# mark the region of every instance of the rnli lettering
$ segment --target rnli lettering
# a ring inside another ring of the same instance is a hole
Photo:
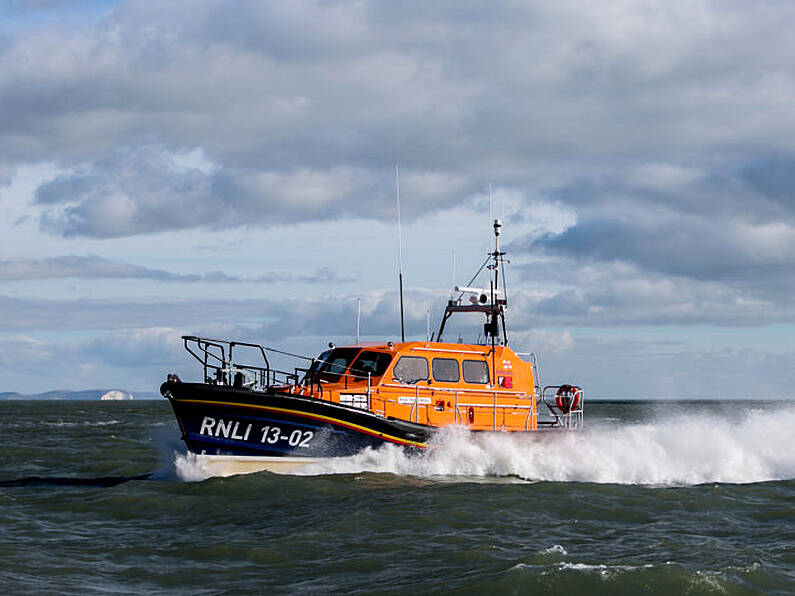
[[[232,421],[225,422],[223,419],[219,419],[218,423],[217,423],[215,435],[216,437],[221,436],[225,438],[229,438],[229,434],[231,430],[232,426]]]
[[[204,435],[213,436],[212,430],[216,422],[214,418],[209,417],[205,416],[202,421],[199,433]]]
[[[229,438],[236,440],[247,441],[253,426],[250,422],[243,428],[240,422],[231,420],[225,421],[221,419],[216,420],[211,417],[205,416],[200,426],[199,434],[218,437]]]
[[[240,423],[236,420],[232,433],[231,438],[238,440],[247,440],[252,425],[249,423],[243,435],[238,435],[238,430]]]
[[[206,415],[202,420],[200,427],[199,434],[214,437],[220,437],[243,441],[248,441],[254,424],[233,420],[215,419]],[[268,425],[261,427],[261,438],[260,442],[274,445],[285,443],[292,447],[307,447],[314,436],[314,432],[297,429],[289,429],[285,430],[280,427]]]

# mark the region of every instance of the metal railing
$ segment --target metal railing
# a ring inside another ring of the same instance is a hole
[[[540,426],[559,427],[570,429],[578,429],[583,427],[584,394],[583,390],[578,387],[572,387],[576,390],[574,395],[569,397],[568,403],[564,400],[558,405],[557,397],[562,385],[550,385],[544,387],[540,395],[537,405],[544,404],[547,408],[551,418],[537,421]]]
[[[302,372],[306,372],[311,369],[296,368],[291,372],[276,369],[271,366],[267,356],[266,350],[300,358],[304,357],[284,352],[253,343],[214,339],[195,336],[183,336],[184,347],[202,366],[204,383],[262,390],[271,386],[282,384],[296,384]],[[234,362],[236,348],[252,348],[262,359],[262,364],[238,363]]]
[[[331,382],[328,378],[333,378],[335,383],[342,382],[345,389],[352,387],[358,388],[357,383],[366,383],[366,393],[369,406],[372,387],[372,372],[358,371],[353,373],[317,371],[318,362],[316,359],[291,353],[254,343],[190,336],[183,336],[184,347],[202,366],[204,383],[251,389],[257,391],[263,391],[273,387],[291,386],[301,394],[310,397],[323,398],[323,384]],[[310,367],[295,367],[292,372],[273,368],[266,354],[270,352],[310,361]],[[236,348],[239,355],[240,348],[249,348],[262,361],[255,363],[235,362]]]
[[[525,419],[525,430],[530,430],[533,426],[533,418],[535,414],[535,405],[497,404],[498,396],[510,396],[521,399],[529,399],[533,397],[522,391],[507,391],[503,390],[497,391],[485,388],[459,389],[430,386],[421,386],[417,384],[383,383],[381,387],[388,387],[414,390],[414,397],[409,414],[409,421],[419,423],[419,412],[420,406],[431,406],[431,403],[420,403],[420,389],[424,392],[441,392],[453,394],[454,398],[453,408],[455,424],[464,423],[469,417],[462,412],[461,408],[484,409],[492,413],[492,430],[498,430],[497,421],[498,411],[508,409],[528,410]],[[459,402],[459,394],[475,396],[492,397],[492,404],[475,402]]]

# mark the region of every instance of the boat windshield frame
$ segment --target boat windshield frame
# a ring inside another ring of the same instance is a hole
[[[386,351],[363,349],[354,359],[349,367],[348,372],[354,379],[367,379],[369,374],[371,380],[382,377],[386,372],[394,359],[394,355]],[[376,362],[372,366],[359,364],[365,355],[375,355]]]
[[[316,370],[317,378],[322,382],[333,383],[337,383],[345,376],[347,371],[363,349],[356,347],[335,347],[327,353],[326,357]],[[345,365],[338,364],[338,360],[334,355],[345,355]],[[331,367],[335,367],[333,371]]]

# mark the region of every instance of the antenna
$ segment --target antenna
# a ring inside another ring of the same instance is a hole
[[[399,167],[396,162],[395,167],[396,201],[397,203],[397,224],[398,246],[399,283],[400,310],[401,328],[401,341],[405,341],[404,312],[403,289],[402,260],[402,245],[400,199],[399,172]]]
[[[456,262],[456,253],[453,249],[451,257],[451,288],[455,288]],[[453,298],[455,289],[451,289],[451,293],[450,297]]]
[[[357,304],[356,327],[356,344],[360,343],[360,324],[361,304],[361,300],[357,296]]]
[[[429,308],[427,309],[426,310],[426,341],[430,341],[430,308]]]
[[[492,223],[494,219],[494,208],[493,191],[493,187],[492,182],[489,182],[489,226],[491,227]],[[489,230],[489,245],[491,242],[491,230]]]

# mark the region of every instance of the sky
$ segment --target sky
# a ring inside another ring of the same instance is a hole
[[[503,219],[503,246],[508,252],[508,325],[513,349],[537,354],[543,384],[580,383],[592,398],[792,398],[795,394],[795,51],[795,4],[783,1],[574,1],[546,2],[180,1],[0,0],[0,391],[31,393],[55,389],[120,388],[135,392],[154,392],[170,371],[189,381],[200,376],[181,346],[180,335],[206,335],[261,343],[310,355],[354,340],[357,300],[361,302],[361,335],[366,342],[400,338],[394,164],[399,164],[407,336],[424,339],[428,314],[435,330],[453,283],[466,284],[490,248],[490,212]]]

